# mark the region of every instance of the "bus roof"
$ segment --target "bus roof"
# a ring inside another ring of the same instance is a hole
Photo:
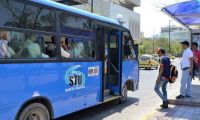
[[[33,2],[43,5],[51,7],[58,9],[59,9],[70,12],[76,14],[84,16],[97,20],[111,24],[113,24],[119,26],[120,26],[120,23],[117,21],[110,18],[109,18],[95,14],[89,12],[76,8],[66,5],[56,2],[49,0],[30,0]]]

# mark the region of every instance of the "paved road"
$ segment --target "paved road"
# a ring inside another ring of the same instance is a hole
[[[118,105],[116,101],[111,102],[101,105],[97,106],[78,112],[72,114],[59,119],[60,120],[141,120],[145,117],[144,116],[150,113],[155,110],[161,102],[161,101],[157,96],[153,90],[154,88],[155,82],[158,72],[157,70],[141,70],[140,75],[140,89],[134,93],[130,92],[127,100],[125,103],[119,104]],[[168,95],[170,96],[178,91],[179,87],[180,80],[178,80],[175,84],[169,85],[168,86],[168,91],[169,89]],[[180,61],[175,61],[174,63],[180,70],[179,62]]]

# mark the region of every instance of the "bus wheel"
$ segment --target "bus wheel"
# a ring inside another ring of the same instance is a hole
[[[125,85],[124,85],[121,92],[122,92],[121,95],[119,102],[120,103],[121,103],[127,100],[127,95],[128,97],[127,93],[128,94],[127,86]]]
[[[50,116],[49,111],[43,104],[39,103],[34,103],[30,105],[23,109],[21,113],[18,118],[18,120],[50,120]]]

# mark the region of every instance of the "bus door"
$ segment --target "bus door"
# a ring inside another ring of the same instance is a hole
[[[130,33],[127,31],[125,32],[123,32],[122,45],[123,52],[122,59],[123,57],[122,64],[122,93],[127,93],[127,90],[134,91],[138,89],[139,79],[139,69],[138,52],[138,45],[136,44],[134,44],[134,42],[132,38]],[[127,95],[123,95],[121,96],[125,96]]]
[[[120,80],[119,82],[120,74],[120,63],[119,41],[119,35],[118,31],[112,30],[104,30],[104,40],[102,49],[103,47],[104,49],[104,77],[103,75],[104,83],[104,100],[111,97],[120,95]]]

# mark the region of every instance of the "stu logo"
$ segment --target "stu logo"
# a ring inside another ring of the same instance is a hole
[[[82,85],[83,83],[83,78],[81,77],[84,77],[80,75],[76,75],[74,76],[70,76],[70,82],[69,85],[71,86],[73,86],[76,85],[74,86],[78,85]]]
[[[65,92],[69,92],[69,91],[81,89],[85,88],[85,74],[78,70],[80,67],[81,69],[81,65],[76,65],[71,67],[66,71],[65,76],[65,82],[68,86],[69,87],[65,89]]]

